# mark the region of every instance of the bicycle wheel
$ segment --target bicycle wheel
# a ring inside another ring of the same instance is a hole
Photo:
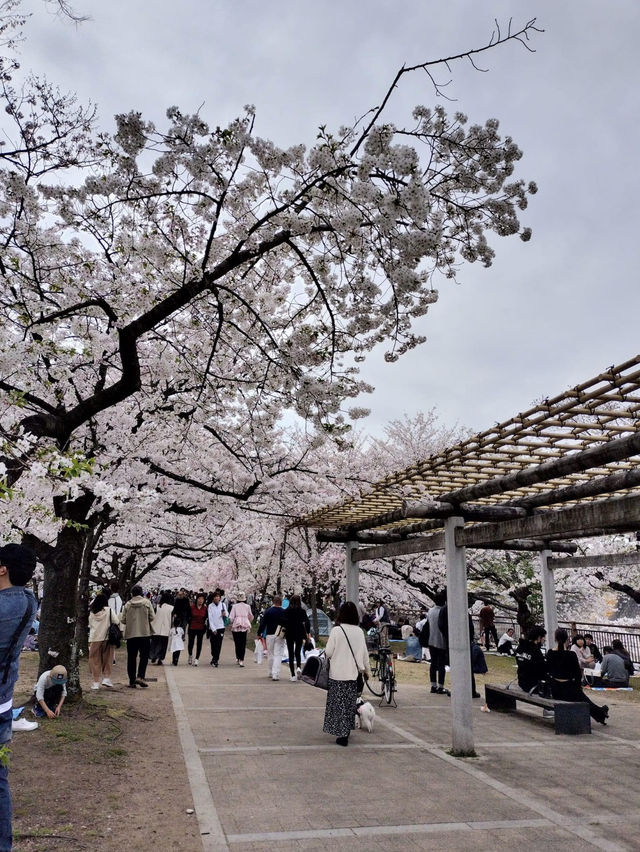
[[[395,690],[395,676],[392,663],[389,659],[386,662],[386,668],[383,686],[384,696],[387,704],[391,704]]]

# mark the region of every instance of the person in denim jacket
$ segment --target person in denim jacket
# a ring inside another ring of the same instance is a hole
[[[8,544],[0,549],[0,748],[5,749],[12,738],[13,692],[18,676],[19,656],[37,609],[37,603],[33,594],[23,587],[30,581],[35,569],[36,561],[35,554],[27,548],[16,544]],[[12,847],[11,800],[8,779],[8,756],[5,752],[0,759],[0,852],[10,852]]]

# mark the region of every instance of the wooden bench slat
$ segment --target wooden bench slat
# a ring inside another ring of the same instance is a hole
[[[544,698],[538,695],[532,695],[519,689],[511,689],[494,685],[485,685],[485,697],[488,708],[501,712],[517,712],[516,705],[517,701],[534,705],[554,711],[554,727],[556,735],[561,733],[575,735],[591,733],[589,706],[586,702],[571,702],[555,699]]]

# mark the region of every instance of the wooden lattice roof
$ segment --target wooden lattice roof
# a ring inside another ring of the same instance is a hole
[[[401,520],[385,515],[399,511],[403,504],[430,501],[456,503],[470,499],[469,492],[475,486],[567,457],[604,444],[640,434],[640,355],[622,364],[611,367],[597,376],[553,398],[543,400],[533,408],[405,469],[387,476],[362,495],[313,512],[298,521],[301,525],[322,529],[363,530],[374,528],[406,532],[418,532],[425,516],[419,518],[405,517]],[[616,473],[620,475],[606,481],[611,485],[598,491],[628,493],[635,489],[635,482],[620,476],[625,470],[632,478],[638,470],[637,449],[632,445],[636,454],[592,466],[587,469],[524,485],[513,483],[513,487],[485,496],[471,495],[477,505],[523,506],[529,509],[536,505],[554,505],[552,500],[539,500],[543,493],[548,496],[557,489],[566,490],[562,502],[567,505],[566,488]],[[574,504],[591,496],[573,499]]]

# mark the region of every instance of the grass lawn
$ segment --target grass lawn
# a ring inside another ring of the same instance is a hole
[[[484,654],[489,671],[485,676],[476,675],[477,690],[483,694],[483,683],[493,683],[504,685],[515,678],[517,673],[515,659],[511,657],[500,656],[492,654]],[[395,665],[397,679],[400,684],[408,684],[429,686],[429,663],[414,663],[396,660]],[[614,694],[617,701],[628,703],[640,703],[640,678],[633,678],[631,683],[634,692],[618,691],[608,691],[586,690],[587,694],[597,702],[603,702]],[[450,685],[449,673],[446,675],[446,686]],[[401,648],[399,644],[393,648],[395,654],[395,647]]]

